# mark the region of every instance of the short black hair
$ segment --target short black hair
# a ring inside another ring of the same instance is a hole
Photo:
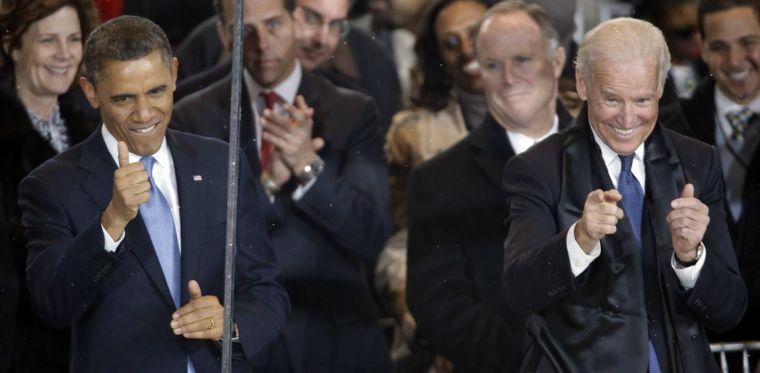
[[[704,38],[704,20],[706,15],[739,7],[750,7],[760,23],[760,0],[702,0],[699,5],[698,12],[698,24],[700,35]]]
[[[220,22],[225,23],[225,10],[224,3],[230,0],[213,0],[213,4],[216,11],[219,17]],[[285,9],[289,12],[292,12],[295,8],[295,0],[281,0]]]
[[[171,64],[172,54],[171,46],[166,35],[160,27],[146,18],[135,16],[121,16],[106,22],[95,28],[85,43],[83,61],[85,77],[94,85],[97,80],[97,75],[103,68],[104,62],[108,60],[125,61],[137,60],[146,56],[157,50],[161,51],[162,58],[167,65]]]
[[[412,98],[412,102],[417,106],[426,108],[432,111],[439,111],[448,106],[451,95],[450,91],[453,87],[453,81],[447,72],[440,54],[440,50],[436,34],[435,24],[440,14],[451,5],[460,1],[470,1],[488,6],[483,0],[440,0],[431,4],[425,11],[421,29],[415,45],[415,52],[417,56],[417,67],[421,79],[421,83],[418,88],[418,92]]]

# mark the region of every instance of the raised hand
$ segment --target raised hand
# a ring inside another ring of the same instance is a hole
[[[201,290],[200,286],[197,281],[192,280],[188,282],[188,290],[190,298],[189,302],[173,313],[170,325],[175,335],[182,335],[186,338],[193,339],[202,339],[217,340],[221,338],[223,334],[223,308],[216,296],[210,295],[203,296]]]
[[[288,115],[280,115],[268,109],[264,111],[261,120],[262,126],[264,130],[262,135],[265,140],[271,143],[276,147],[276,151],[280,153],[280,160],[289,169],[291,174],[298,175],[306,165],[317,157],[316,152],[324,146],[324,140],[320,138],[312,138],[314,109],[308,106],[303,97],[299,95],[296,99],[295,106],[288,104],[283,104],[283,108]],[[285,174],[282,170],[272,170],[272,178],[276,183],[281,180]],[[275,167],[278,160],[273,156],[274,165],[271,167]]]
[[[140,205],[148,201],[150,194],[150,183],[149,178],[142,162],[129,163],[128,156],[128,149],[126,143],[120,141],[118,144],[118,153],[119,167],[114,173],[114,181],[113,185],[112,198],[102,216],[101,223],[113,240],[118,240],[129,222],[136,217]]]
[[[624,217],[624,211],[616,204],[622,199],[622,195],[615,189],[604,191],[597,189],[588,194],[584,207],[581,219],[576,224],[574,233],[576,240],[582,249],[588,254],[601,239],[607,235],[614,234],[617,230],[617,222]]]
[[[684,262],[688,262],[693,261],[696,257],[698,247],[703,238],[710,220],[709,215],[709,208],[694,196],[694,188],[692,184],[686,184],[683,189],[680,197],[671,202],[672,211],[667,215],[666,219],[669,225],[671,233],[674,252],[678,259]]]

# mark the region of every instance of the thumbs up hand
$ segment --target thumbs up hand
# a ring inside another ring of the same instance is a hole
[[[149,178],[142,162],[129,163],[128,154],[128,148],[125,142],[118,142],[118,153],[119,167],[114,173],[114,179],[112,195],[112,199],[103,214],[101,219],[101,223],[114,241],[118,240],[129,222],[137,215],[140,205],[148,201],[150,194],[150,183]]]
[[[685,262],[691,262],[697,257],[697,249],[705,233],[710,220],[709,213],[709,208],[694,196],[694,186],[691,184],[686,184],[682,191],[680,197],[671,202],[672,211],[667,215],[666,219],[669,225],[671,233],[674,252],[680,261]]]
[[[223,308],[216,296],[210,295],[203,296],[201,290],[200,286],[197,281],[191,279],[188,283],[189,302],[174,313],[170,325],[175,335],[182,335],[186,338],[191,339],[202,339],[217,340],[221,338],[223,333]]]

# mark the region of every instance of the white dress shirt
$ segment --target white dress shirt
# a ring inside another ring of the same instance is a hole
[[[281,100],[290,104],[294,105],[303,74],[302,67],[297,59],[293,71],[280,84],[270,89],[266,89],[260,86],[253,78],[247,70],[244,71],[244,81],[249,94],[251,107],[253,112],[256,137],[256,141],[259,157],[261,157],[262,126],[259,119],[261,114],[266,107],[265,101],[259,94],[266,91],[273,91],[279,96]],[[300,200],[316,181],[316,178],[305,185],[299,185],[293,193],[292,198],[296,201]],[[279,100],[274,106],[274,112],[281,115],[287,115]]]
[[[534,145],[548,137],[558,131],[558,117],[555,113],[553,125],[550,130],[545,134],[537,138],[535,138],[519,133],[507,130],[506,131],[509,142],[516,155],[519,154],[527,150]]]
[[[600,256],[601,252],[601,242],[597,242],[593,249],[587,255],[577,242],[574,235],[574,230],[577,222],[570,226],[566,238],[566,245],[570,261],[571,269],[573,273],[576,277],[583,273],[594,260]],[[616,188],[622,165],[618,154],[613,151],[609,146],[604,143],[593,128],[591,127],[595,141],[600,148],[602,157],[613,185]],[[689,289],[694,287],[705,261],[707,252],[706,248],[699,260],[695,265],[687,267],[682,267],[676,263],[674,253],[671,258],[671,265],[683,287]],[[634,152],[634,157],[631,168],[631,171],[641,185],[642,190],[646,191],[646,176],[644,159],[645,147],[643,142]]]
[[[729,211],[736,222],[741,217],[743,192],[747,170],[736,159],[732,152],[726,145],[726,134],[730,135],[734,131],[726,116],[729,113],[738,111],[746,107],[756,114],[760,113],[760,96],[746,105],[742,105],[734,102],[726,96],[716,86],[714,99],[716,107],[716,116],[715,120],[717,124],[715,130],[716,147],[718,148],[725,182],[726,199],[729,207]],[[744,145],[742,140],[733,143],[733,147],[737,152],[741,152]]]
[[[161,192],[170,204],[178,246],[181,252],[181,228],[177,190],[177,185],[173,161],[165,137],[158,151],[152,155],[156,161],[152,170],[152,176],[156,186]],[[101,133],[108,151],[118,168],[118,142],[103,123],[101,127]],[[109,252],[115,252],[125,235],[123,231],[118,240],[114,241],[102,225],[102,228],[105,240],[105,250]],[[140,162],[141,156],[129,152],[129,163]]]

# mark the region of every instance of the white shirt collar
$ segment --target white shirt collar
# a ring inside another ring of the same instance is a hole
[[[105,124],[101,124],[101,133],[107,149],[118,168],[118,141],[110,132]],[[160,167],[170,170],[173,168],[173,163],[167,144],[165,136],[157,152],[152,155]],[[139,162],[142,157],[131,152],[128,153],[129,159],[129,163]]]
[[[515,154],[519,154],[527,150],[534,145],[555,133],[558,132],[558,117],[555,113],[553,124],[549,131],[545,134],[537,138],[535,138],[519,133],[507,130],[505,130],[509,141]]]
[[[725,117],[726,113],[733,112],[740,110],[745,107],[749,108],[752,112],[756,113],[760,113],[760,95],[748,103],[749,104],[744,105],[737,103],[732,100],[721,91],[719,87],[715,86],[715,97],[716,111],[721,117]]]
[[[595,129],[590,124],[588,124],[592,131],[595,141],[600,148],[603,161],[607,169],[613,184],[616,188],[621,169],[621,162],[618,154],[611,149],[599,136]],[[634,150],[634,159],[632,163],[632,172],[644,189],[645,186],[646,179],[645,176],[645,165],[644,161],[645,151],[645,140]]]
[[[276,93],[286,102],[292,104],[294,103],[303,74],[300,62],[296,58],[293,70],[281,83],[274,87],[267,89],[261,87],[247,70],[244,71],[244,79],[246,87],[248,91],[251,102],[254,103],[259,99],[259,93],[268,90],[274,91]]]

